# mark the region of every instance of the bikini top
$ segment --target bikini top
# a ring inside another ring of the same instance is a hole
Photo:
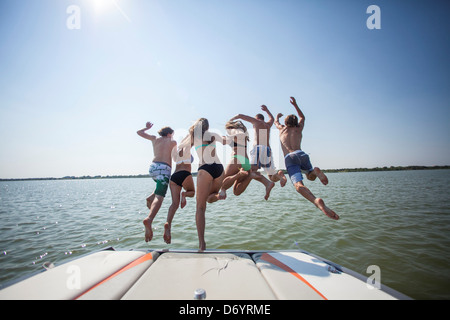
[[[195,150],[197,150],[202,147],[211,146],[215,148],[216,147],[214,142],[213,142],[209,144],[203,144],[195,147]]]
[[[245,145],[241,145],[233,141],[230,143],[230,146],[234,148],[240,147],[245,148],[246,148],[246,143]]]
[[[183,163],[188,164],[192,164],[194,161],[194,157],[191,155],[190,159],[183,159],[176,162],[176,164],[181,164]]]
[[[228,132],[227,140],[230,142],[228,143],[232,148],[243,147],[241,148],[246,148],[247,146],[248,132],[245,132],[241,129],[227,129],[227,134]],[[243,142],[245,144],[240,144],[235,141]]]

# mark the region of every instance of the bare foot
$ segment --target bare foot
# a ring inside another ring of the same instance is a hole
[[[163,237],[165,242],[168,244],[172,243],[171,242],[171,226],[167,221],[164,226],[164,230],[165,229]]]
[[[143,223],[145,227],[145,242],[148,242],[152,240],[153,235],[152,226],[150,220],[147,218],[143,220]]]
[[[238,173],[239,178],[248,176],[250,174],[249,171],[247,171],[242,168],[241,167]]]
[[[219,200],[222,200],[219,197],[219,193],[215,192],[215,193],[210,194],[207,199],[207,203],[213,203]]]
[[[329,184],[328,183],[328,179],[324,173],[319,169],[321,168],[315,167],[314,170],[314,172],[321,182],[325,185]]]
[[[274,182],[270,182],[266,187],[266,194],[264,198],[266,200],[268,200],[271,191],[275,185],[275,183]]]
[[[287,179],[284,174],[282,170],[280,170],[279,169],[278,174],[280,178],[280,186],[283,187],[286,185],[287,181]]]
[[[325,205],[324,201],[320,198],[316,198],[316,199],[314,202],[315,205],[323,212],[329,217],[332,219],[337,220],[339,219],[339,216],[332,210]]]
[[[219,193],[218,198],[220,200],[225,200],[227,196],[226,191],[226,190],[221,189]]]
[[[185,207],[187,202],[186,199],[185,192],[181,192],[181,199],[180,204],[181,208],[184,208]]]

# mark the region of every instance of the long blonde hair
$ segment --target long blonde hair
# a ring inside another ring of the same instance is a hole
[[[194,145],[194,138],[201,139],[202,141],[206,131],[208,131],[209,127],[209,123],[207,119],[205,118],[200,118],[189,128],[189,132],[191,139],[191,145]],[[196,136],[197,134],[198,136],[201,131],[201,137]],[[209,141],[210,144],[213,141]]]

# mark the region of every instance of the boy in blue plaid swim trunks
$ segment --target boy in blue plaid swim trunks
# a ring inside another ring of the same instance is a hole
[[[143,223],[145,227],[145,242],[151,241],[153,236],[152,227],[152,223],[161,206],[167,191],[169,185],[169,181],[171,173],[171,165],[172,160],[171,155],[173,149],[177,143],[172,138],[174,131],[169,127],[162,128],[158,133],[161,136],[157,138],[156,136],[147,134],[146,131],[150,129],[154,124],[147,122],[146,127],[136,132],[138,135],[152,142],[154,154],[154,158],[149,170],[150,175],[156,183],[156,188],[152,195],[147,198],[147,205],[150,210],[148,217],[144,219]]]
[[[303,176],[302,173],[304,173],[308,176],[314,170],[311,164],[309,156],[301,150],[296,150],[296,151],[289,153],[285,156],[285,160],[286,170],[287,170],[292,182],[294,185],[298,182],[303,180]]]
[[[334,211],[327,207],[322,199],[315,197],[313,193],[303,184],[303,178],[302,171],[305,172],[307,179],[313,181],[317,178],[325,185],[328,185],[328,179],[324,173],[317,167],[313,168],[308,155],[301,150],[302,133],[304,125],[305,117],[296,102],[295,98],[291,97],[291,103],[295,108],[300,120],[294,114],[290,115],[285,118],[285,125],[281,125],[279,122],[279,118],[284,115],[280,113],[276,116],[275,124],[280,133],[280,140],[283,152],[285,156],[285,165],[292,182],[299,193],[313,204],[329,217],[338,221],[339,217]]]

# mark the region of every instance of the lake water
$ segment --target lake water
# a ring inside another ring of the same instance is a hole
[[[331,220],[298,194],[290,182],[283,188],[278,185],[274,188],[268,201],[263,201],[264,187],[254,180],[239,198],[229,193],[227,200],[208,205],[206,216],[206,240],[208,249],[264,250],[303,249],[368,276],[367,269],[372,264],[381,268],[381,282],[415,299],[450,299],[450,196],[449,192],[450,170],[425,170],[419,171],[329,173],[329,185],[306,181],[307,186],[342,218],[338,221]],[[41,269],[44,262],[49,261],[59,264],[75,257],[110,246],[120,249],[198,249],[198,242],[195,221],[195,200],[189,198],[186,208],[178,210],[172,225],[172,244],[168,245],[163,241],[163,227],[171,200],[169,192],[154,222],[154,240],[145,244],[142,221],[148,214],[145,199],[154,189],[154,181],[146,178],[118,179],[35,181],[16,181],[0,182],[0,285]]]

